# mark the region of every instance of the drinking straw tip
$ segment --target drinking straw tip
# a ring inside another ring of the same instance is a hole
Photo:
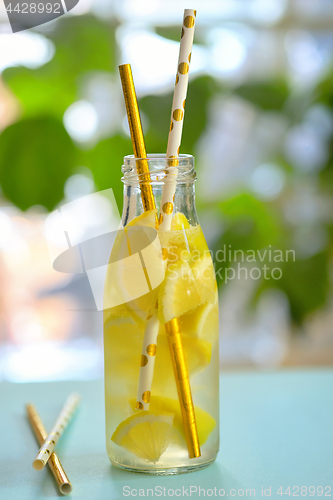
[[[131,73],[131,65],[129,63],[125,63],[118,66],[118,68],[120,73],[122,73],[124,71],[130,71]]]
[[[35,460],[34,460],[32,465],[33,465],[34,470],[39,471],[43,469],[45,465],[45,462],[41,461],[43,460],[37,459]]]
[[[72,489],[72,485],[69,483],[64,483],[64,484],[60,486],[60,490],[63,495],[67,495],[71,493],[73,488]]]

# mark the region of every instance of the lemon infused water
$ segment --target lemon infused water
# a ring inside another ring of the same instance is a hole
[[[215,460],[219,447],[219,385],[218,308],[217,289],[212,259],[196,215],[194,185],[195,178],[194,157],[187,155],[180,155],[170,232],[157,230],[157,217],[167,162],[164,155],[149,156],[150,183],[156,202],[156,210],[144,211],[141,195],[143,181],[136,173],[135,159],[131,156],[124,158],[123,174],[124,190],[123,226],[118,233],[112,249],[105,283],[104,300],[105,405],[106,411],[106,448],[112,464],[128,470],[153,474],[172,474],[185,472],[205,467]],[[165,324],[177,317],[185,355],[194,407],[201,456],[190,459]],[[137,401],[140,372],[153,357],[154,361],[151,382],[143,394],[144,405]],[[153,314],[158,317],[157,326],[158,333],[156,341],[143,350],[143,340]]]

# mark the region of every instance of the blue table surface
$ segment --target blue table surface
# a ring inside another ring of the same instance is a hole
[[[57,447],[58,454],[73,485],[72,498],[83,500],[87,499],[106,500],[138,497],[143,498],[168,498],[172,496],[184,498],[219,498],[223,495],[236,498],[253,496],[287,500],[290,496],[311,497],[314,490],[310,486],[317,488],[312,498],[333,496],[333,369],[318,370],[285,370],[273,372],[244,372],[222,374],[220,387],[221,395],[221,444],[217,461],[206,470],[175,476],[152,476],[130,473],[111,466],[105,451],[103,381],[95,381],[19,384],[1,383],[0,388],[0,500],[52,499],[60,496],[49,469],[38,472],[34,471],[31,465],[38,448],[26,418],[24,404],[31,401],[35,404],[48,430],[68,394],[77,390],[82,396],[82,402],[74,422],[68,429]]]

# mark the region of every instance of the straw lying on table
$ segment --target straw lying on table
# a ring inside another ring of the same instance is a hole
[[[50,432],[47,436],[40,449],[36,458],[33,462],[33,468],[36,470],[42,470],[48,461],[58,440],[67,426],[74,412],[78,405],[80,398],[77,394],[72,394],[68,398],[55,423]]]
[[[175,193],[179,150],[181,139],[185,102],[187,90],[189,65],[191,58],[191,52],[193,40],[196,11],[187,9],[184,13],[177,77],[172,109],[172,114],[167,152],[167,158],[170,158],[162,194],[161,212],[159,221],[161,230],[170,230],[173,207],[173,198]],[[180,332],[178,319],[175,318],[166,324],[166,329],[174,372],[186,439],[190,458],[195,458],[201,455],[189,378]],[[159,328],[159,322],[157,316],[157,310],[154,310],[153,316],[147,322],[143,342],[136,408],[142,410],[148,410],[150,399],[156,349],[156,344]],[[139,149],[135,144],[139,137],[143,139],[142,128],[139,134],[131,127],[131,123],[135,123],[141,127],[141,122],[139,118],[133,120],[130,116],[131,112],[139,114],[135,93],[130,93],[126,87],[126,81],[122,78],[124,94],[129,121],[134,152]],[[127,102],[130,94],[136,100],[130,107]],[[144,209],[149,204],[143,201]],[[143,190],[140,195],[144,197]],[[173,120],[177,122],[176,127]]]
[[[61,493],[65,495],[71,493],[72,489],[72,486],[67,476],[57,455],[53,452],[50,456],[48,464],[53,475],[56,481],[58,486]],[[37,440],[40,446],[41,446],[47,437],[47,433],[44,426],[42,421],[35,407],[31,404],[27,404],[26,409],[30,424]]]

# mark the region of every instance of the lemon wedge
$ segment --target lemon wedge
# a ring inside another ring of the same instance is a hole
[[[169,266],[166,272],[164,281],[160,287],[158,301],[158,314],[160,322],[164,324],[174,318],[180,316],[202,304],[202,299],[197,288],[196,282],[193,278],[190,266],[187,261],[180,260]]]
[[[152,391],[154,394],[158,393],[163,394],[167,390],[170,395],[170,391],[176,391],[176,387],[174,383],[174,376],[173,367],[170,355],[170,349],[168,339],[165,330],[164,325],[161,325],[158,339],[154,371],[154,375],[152,387]],[[182,335],[182,340],[189,374],[193,374],[203,370],[208,366],[211,360],[212,350],[212,344],[206,341],[186,335]]]
[[[179,212],[173,216],[171,224],[171,230],[173,231],[178,230],[187,229],[191,226],[190,225],[186,217],[183,213]]]
[[[168,263],[173,264],[180,260],[191,260],[197,259],[207,252],[208,254],[208,247],[200,226],[190,226],[184,215],[180,213],[175,215],[175,219],[172,224],[170,231],[159,231],[159,236],[162,247],[168,249]]]
[[[144,226],[148,227],[155,228],[157,210],[155,209],[144,212],[130,221],[127,225],[128,226]]]
[[[154,236],[156,216],[156,210],[150,210],[132,219],[124,229],[118,232],[111,254],[110,262],[113,268],[108,272],[105,289],[105,303],[123,304],[119,312],[125,309],[138,323],[143,322],[151,315],[156,304],[158,293],[158,287],[164,276],[164,267],[159,239],[151,240]],[[150,228],[145,231],[145,227]]]
[[[126,449],[140,458],[149,462],[157,462],[169,445],[172,435],[173,429],[172,425],[173,421],[173,415],[169,413],[157,411],[140,411],[129,417],[119,424],[112,436],[111,440],[118,445]]]
[[[189,247],[191,253],[197,252],[201,254],[203,254],[208,251],[208,247],[204,235],[200,226],[194,226],[196,227],[191,227],[187,230],[185,231]]]
[[[127,313],[127,318],[111,319],[104,323],[104,341],[105,363],[105,376],[119,381],[119,383],[110,388],[114,394],[125,390],[137,391],[137,381],[139,376],[140,364],[140,358],[144,333],[143,327],[140,328],[133,318]]]
[[[217,286],[216,282],[214,269],[211,258],[210,254],[206,251],[201,258],[193,263],[191,267],[192,275],[195,281],[201,297],[202,303],[209,302],[212,304],[216,301],[216,296]]]
[[[170,398],[154,395],[152,395],[150,403],[150,412],[165,412],[174,414],[173,426],[177,429],[185,440],[184,428],[181,413],[179,402],[177,399]],[[208,412],[197,406],[194,407],[199,440],[201,446],[206,442],[209,436],[216,426],[216,421]],[[134,410],[136,402],[133,398],[129,401],[130,407]]]
[[[193,312],[183,315],[179,320],[180,329],[183,335],[186,335],[194,339],[202,340],[212,344],[218,335],[218,306],[217,301],[213,304],[209,303],[200,306]]]
[[[139,324],[127,311],[127,316],[123,318],[109,318],[104,321],[104,329],[105,371],[107,376],[119,378],[125,385],[127,390],[136,391],[140,367],[140,361],[145,323]],[[198,330],[196,325],[195,312],[190,315],[180,318],[180,323],[185,354],[189,373],[194,374],[206,368],[211,361],[213,338],[208,337],[205,329],[202,337],[197,335]],[[170,349],[164,325],[160,325],[156,355],[152,392],[159,393],[175,390],[173,367],[170,355]],[[213,330],[209,335],[214,335]]]
[[[178,260],[175,264],[171,264],[166,271],[165,278],[160,288],[158,297],[159,307],[158,315],[160,320],[163,324],[176,317],[179,317],[200,306],[208,302],[212,304],[216,301],[216,292],[217,288],[214,270],[209,252],[205,254],[191,265],[185,260]]]

